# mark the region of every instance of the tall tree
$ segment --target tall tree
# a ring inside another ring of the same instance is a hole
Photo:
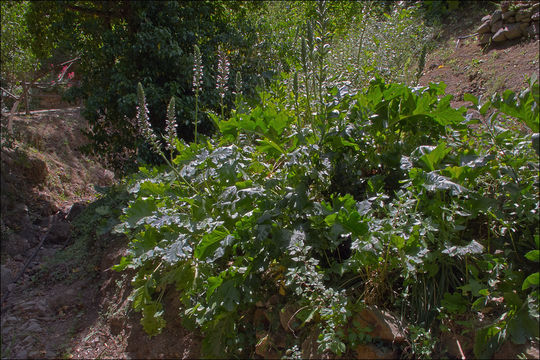
[[[151,123],[161,133],[165,127],[166,109],[171,96],[176,98],[176,114],[179,136],[189,140],[193,137],[194,97],[192,86],[193,51],[195,43],[200,47],[206,71],[199,103],[201,108],[212,109],[212,104],[218,104],[215,82],[217,60],[215,56],[219,44],[230,54],[231,71],[240,71],[245,82],[254,81],[256,56],[254,48],[255,38],[248,13],[253,4],[240,2],[213,1],[44,1],[31,3],[28,18],[30,32],[34,34],[33,49],[41,56],[48,56],[54,48],[69,47],[81,57],[79,72],[81,79],[80,87],[73,87],[70,95],[85,99],[84,116],[89,120],[91,127],[89,134],[91,141],[89,150],[105,154],[117,166],[131,163],[125,157],[133,159],[135,149],[140,145],[134,124],[130,119],[134,119],[137,105],[136,96],[137,83],[142,82],[146,93]],[[211,121],[206,117],[200,117],[199,131],[209,133],[212,128]]]

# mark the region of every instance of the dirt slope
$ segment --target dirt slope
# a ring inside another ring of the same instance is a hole
[[[464,13],[472,12],[462,19],[449,19],[448,23],[444,25],[444,31],[441,35],[440,42],[436,50],[427,55],[425,69],[419,83],[424,86],[430,83],[443,81],[447,85],[446,92],[454,95],[453,105],[457,107],[471,104],[463,101],[463,94],[468,93],[489,98],[495,93],[502,93],[506,88],[518,92],[527,87],[529,78],[539,74],[540,41],[532,39],[518,39],[505,42],[499,45],[495,43],[487,47],[479,45],[475,36],[464,39],[457,39],[475,33],[476,29],[481,23],[481,19],[486,13],[471,5],[469,9],[464,9]]]

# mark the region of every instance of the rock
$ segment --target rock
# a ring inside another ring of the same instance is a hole
[[[516,22],[529,22],[531,19],[531,14],[530,10],[520,10],[516,12],[515,16]]]
[[[527,33],[532,36],[534,36],[540,34],[540,27],[538,22],[533,22],[527,29]]]
[[[13,277],[11,270],[4,265],[1,265],[0,269],[1,285],[2,289],[6,289],[9,284],[14,280]]]
[[[524,32],[528,35],[532,37],[533,37],[536,35],[540,34],[540,27],[536,21],[529,26],[526,27]]]
[[[381,310],[374,306],[369,306],[353,317],[361,324],[358,326],[362,328],[369,327],[373,330],[368,334],[373,338],[375,338],[390,342],[403,342],[406,340],[406,336],[404,328],[400,323],[398,319],[388,312]]]
[[[76,295],[77,295],[75,290],[73,289],[69,289],[64,292],[65,293],[58,294],[55,296],[50,297],[47,302],[48,304],[49,309],[55,311],[59,308],[63,307],[64,306],[69,306],[77,302]]]
[[[255,348],[255,353],[265,359],[274,359],[279,358],[279,354],[273,349],[272,344],[270,338],[270,334],[266,332],[260,332],[256,334],[257,342]]]
[[[288,332],[293,331],[299,324],[297,323],[299,322],[294,319],[295,314],[299,307],[288,304],[283,308],[281,309],[279,313],[280,321],[281,325],[284,330]]]
[[[71,225],[66,222],[57,222],[52,226],[46,241],[51,244],[58,244],[63,243],[69,239],[71,232]]]
[[[499,21],[502,17],[502,11],[500,10],[495,10],[491,16],[490,24],[492,25]]]
[[[489,22],[491,19],[491,15],[488,15],[484,16],[481,20],[481,22]]]
[[[323,358],[323,354],[319,353],[318,348],[318,344],[317,340],[318,338],[318,333],[314,328],[305,339],[302,343],[301,348],[302,355],[302,359],[319,359]]]
[[[540,21],[540,12],[534,12],[536,13],[532,14],[531,19],[532,21],[536,21],[536,22]]]
[[[489,33],[491,28],[490,22],[489,21],[485,21],[481,26],[477,28],[476,32],[480,34],[487,33]]]
[[[356,355],[355,359],[397,359],[397,352],[385,347],[379,348],[373,344],[362,344],[357,346],[354,350]]]
[[[502,20],[499,20],[498,22],[492,23],[490,29],[492,33],[496,33],[497,31],[503,27],[503,23]]]
[[[539,154],[540,156],[540,133],[534,133],[531,138],[532,146],[535,150],[538,156]]]
[[[534,4],[533,4],[531,8],[531,12],[533,13],[539,11],[540,9],[540,3],[538,2]]]
[[[508,1],[503,1],[502,3],[501,1],[500,7],[501,5],[501,9],[504,15],[504,12],[508,11],[510,4],[510,2]]]
[[[521,37],[522,33],[522,31],[519,24],[508,24],[507,26],[502,29],[504,29],[506,38],[510,40],[515,39]]]
[[[515,23],[516,21],[514,16],[512,16],[505,20],[507,24]]]
[[[457,334],[453,334],[448,332],[443,332],[440,339],[442,348],[453,358],[460,359],[462,358],[462,352],[466,354],[472,352],[473,343],[471,338]],[[459,345],[457,344],[459,340]]]
[[[49,173],[47,165],[45,161],[32,155],[29,155],[25,164],[24,165],[24,172],[25,176],[29,181],[31,183],[35,185],[44,183],[47,178]]]
[[[503,29],[500,29],[493,35],[492,40],[496,42],[502,42],[506,40],[507,40],[505,34],[505,28],[501,28]]]
[[[116,335],[120,334],[124,326],[124,323],[123,318],[119,317],[114,317],[110,319],[109,323],[110,331],[111,329],[111,334]]]
[[[257,308],[255,311],[253,318],[253,325],[256,329],[259,328],[268,329],[270,325],[270,319],[267,311],[261,308]]]
[[[20,349],[14,356],[15,359],[28,359],[29,355],[28,356],[28,351],[25,349]]]
[[[80,215],[86,207],[87,206],[83,203],[76,203],[72,205],[68,211],[68,213],[66,216],[66,221],[72,222],[70,221],[72,221]]]
[[[32,319],[32,320],[29,321],[25,327],[25,330],[31,332],[41,332],[42,330],[42,329],[37,320]]]
[[[502,15],[502,20],[505,21],[509,18],[514,16],[515,15],[515,11],[506,11],[508,12],[503,12]]]
[[[13,257],[24,254],[31,247],[27,239],[17,234],[13,234],[9,236],[4,247],[4,249],[9,255]]]
[[[480,45],[484,45],[490,42],[491,38],[491,33],[483,33],[485,34],[480,34],[478,37],[478,41]]]

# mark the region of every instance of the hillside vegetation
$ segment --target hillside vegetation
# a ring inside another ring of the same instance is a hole
[[[68,357],[132,357],[285,358],[494,358],[519,355],[526,358],[538,353],[539,324],[538,305],[540,248],[539,209],[539,85],[536,73],[526,74],[520,90],[474,87],[457,95],[446,93],[443,66],[467,63],[458,50],[450,55],[441,34],[453,24],[440,19],[470,12],[470,27],[495,5],[456,2],[264,2],[262,8],[239,2],[208,1],[199,10],[190,2],[143,2],[124,7],[110,3],[76,2],[63,8],[61,3],[31,3],[26,14],[29,31],[58,28],[58,38],[45,38],[28,49],[44,60],[81,55],[80,82],[66,89],[65,98],[81,98],[89,126],[85,149],[113,168],[119,179],[109,188],[97,188],[102,194],[71,220],[72,241],[44,262],[33,279],[59,291],[59,284],[77,284],[101,302],[81,305],[95,312],[62,353]],[[480,57],[488,50],[466,41],[462,52]],[[81,26],[82,38],[69,32],[72,21]],[[522,39],[523,46],[538,47],[538,40]],[[115,338],[105,348],[104,332]],[[457,75],[446,73],[454,89]],[[63,263],[67,272],[55,270]],[[443,82],[429,82],[438,75]],[[64,310],[76,311],[72,303]]]

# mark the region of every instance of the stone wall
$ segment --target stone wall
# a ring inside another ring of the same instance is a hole
[[[533,1],[505,1],[501,2],[501,10],[495,10],[491,15],[487,15],[482,18],[482,24],[477,29],[479,45],[484,45],[491,42],[500,43],[510,40],[521,38],[532,38],[539,39],[540,29],[539,25],[540,15],[540,3],[537,0]]]

